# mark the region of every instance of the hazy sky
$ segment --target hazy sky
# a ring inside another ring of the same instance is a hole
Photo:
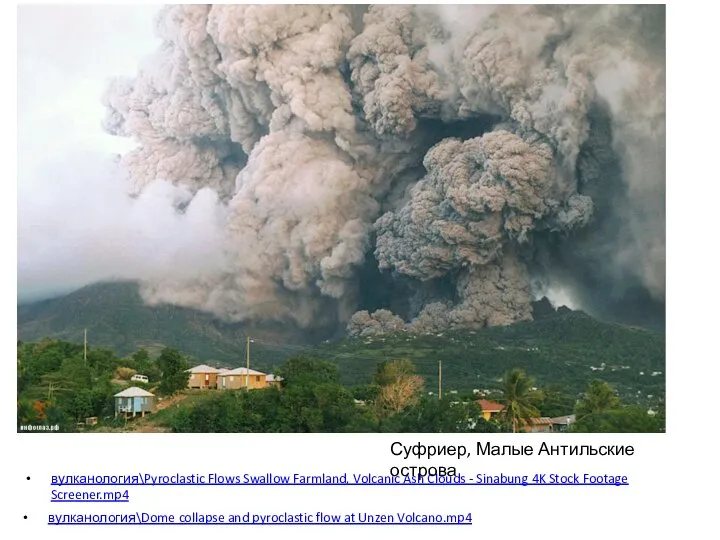
[[[19,6],[18,11],[18,296],[23,299],[74,288],[96,280],[112,276],[122,254],[116,241],[128,238],[128,231],[108,235],[108,230],[123,220],[122,186],[112,181],[103,169],[104,161],[115,153],[126,151],[132,142],[105,134],[100,126],[104,113],[101,98],[107,79],[117,75],[134,75],[142,58],[156,48],[159,42],[153,32],[154,15],[159,6]]]

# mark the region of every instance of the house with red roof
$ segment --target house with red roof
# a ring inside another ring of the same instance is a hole
[[[477,402],[481,409],[483,418],[487,421],[491,420],[495,416],[501,412],[505,409],[504,405],[498,403],[483,399],[479,399],[475,402]]]

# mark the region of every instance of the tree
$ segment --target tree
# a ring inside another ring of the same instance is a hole
[[[304,384],[290,386],[283,390],[281,395],[282,413],[285,417],[284,424],[289,426],[290,431],[305,433],[330,432],[345,432],[357,413],[357,408],[350,392],[342,384],[331,382],[325,382],[312,385]]]
[[[536,404],[541,416],[552,417],[557,417],[571,414],[575,407],[576,399],[567,392],[565,385],[558,383],[551,383],[541,389],[540,394],[540,401]]]
[[[136,374],[137,370],[132,368],[122,366],[117,368],[115,373],[117,378],[121,380],[129,380],[132,376]]]
[[[64,360],[72,357],[76,357],[82,354],[83,346],[67,342],[45,339],[38,343],[26,343],[20,346],[17,352],[19,364],[22,368],[22,380],[23,387],[38,383],[43,375],[59,370]]]
[[[397,413],[417,403],[420,397],[420,393],[424,384],[424,380],[418,376],[413,375],[400,377],[390,384],[381,387],[379,395],[376,402],[381,409],[387,410],[393,413]]]
[[[280,395],[280,403],[271,413],[273,431],[307,432],[343,432],[351,421],[356,412],[353,395],[339,381],[339,371],[337,365],[319,360],[310,356],[300,355],[289,360],[278,370],[278,374],[284,378],[284,387]],[[263,431],[271,428],[264,426]]]
[[[396,414],[409,407],[417,404],[424,384],[424,379],[414,374],[415,368],[411,361],[405,359],[388,362],[381,362],[377,367],[373,378],[375,384],[379,385],[380,389],[376,402],[376,410],[381,417],[390,414]]]
[[[538,400],[538,394],[533,391],[534,380],[526,375],[524,371],[519,369],[514,369],[504,374],[501,390],[503,394],[501,402],[505,407],[502,413],[504,419],[511,424],[513,433],[517,433],[519,426],[527,424],[530,418],[539,417],[539,412],[535,405]]]
[[[571,427],[571,432],[580,433],[657,433],[664,432],[664,420],[658,415],[653,416],[648,414],[646,408],[635,406],[630,406],[599,412],[595,412],[587,414],[578,419]]]
[[[143,348],[141,348],[132,355],[132,358],[135,363],[136,368],[139,365],[144,365],[150,362],[150,358],[149,354],[147,350]]]
[[[18,427],[24,424],[37,423],[39,413],[35,403],[42,403],[40,402],[24,399],[19,399],[17,402],[17,419]]]
[[[360,414],[349,391],[344,386],[334,382],[294,383],[283,389],[270,388],[248,392],[231,391],[215,393],[193,407],[184,409],[169,419],[169,424],[175,432],[294,432],[309,433],[350,431],[352,425]]]
[[[114,411],[114,395],[117,391],[112,382],[112,374],[108,373],[97,380],[92,391],[92,416],[97,416],[102,417],[112,415]]]
[[[182,356],[178,350],[168,347],[163,349],[157,362],[162,373],[158,389],[160,393],[168,395],[172,394],[187,387],[189,379],[188,367],[186,359]]]
[[[39,424],[46,425],[57,425],[60,431],[68,432],[73,430],[73,426],[72,422],[63,411],[52,402],[45,400],[18,400],[18,432],[31,433],[34,431],[24,431],[20,428],[31,424],[35,425]],[[41,434],[42,431],[35,431]]]
[[[68,409],[68,414],[77,421],[79,421],[92,415],[93,411],[93,393],[89,390],[85,389],[75,395],[70,402]]]
[[[619,408],[620,402],[613,387],[605,381],[599,380],[592,380],[589,385],[583,397],[578,403],[575,410],[577,421],[587,415],[600,413]]]
[[[378,385],[374,384],[368,385],[356,385],[351,388],[351,392],[354,398],[361,401],[372,401],[376,400],[379,395],[381,389]]]
[[[406,359],[400,360],[378,362],[373,377],[374,384],[381,386],[387,386],[392,384],[400,378],[406,378],[415,375],[415,366],[410,360]]]
[[[337,365],[319,360],[309,356],[301,355],[290,359],[282,366],[277,370],[277,374],[284,379],[284,385],[301,384],[315,384],[325,382],[339,382],[339,371]]]
[[[111,371],[115,365],[117,361],[113,351],[108,349],[95,349],[87,351],[87,366],[93,368],[97,372],[104,372]]]
[[[379,431],[386,432],[413,433],[478,433],[497,432],[498,428],[496,424],[488,422],[481,418],[479,406],[473,402],[453,402],[449,400],[439,400],[433,397],[424,396],[419,402],[386,420],[380,422]]]
[[[147,376],[151,382],[157,381],[160,377],[160,370],[150,357],[148,352],[143,348],[141,348],[132,355],[131,367],[135,369],[137,373]]]

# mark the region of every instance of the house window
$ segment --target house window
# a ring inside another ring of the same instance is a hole
[[[256,376],[256,382],[260,382],[260,376]]]
[[[209,374],[205,374],[205,380],[208,381],[209,381]]]
[[[234,380],[234,376],[230,376],[230,382],[233,382]]]

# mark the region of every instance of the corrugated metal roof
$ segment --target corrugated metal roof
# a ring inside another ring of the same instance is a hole
[[[130,387],[114,395],[114,397],[154,397],[154,394],[147,391],[138,387]]]
[[[250,369],[244,368],[236,368],[228,371],[226,371],[219,374],[223,376],[230,375],[266,375],[265,373]]]
[[[207,365],[199,365],[187,370],[187,371],[191,373],[218,373],[219,371],[218,369]]]
[[[528,423],[536,425],[550,425],[554,422],[548,417],[530,417],[526,423]]]
[[[283,378],[275,375],[273,374],[269,374],[266,376],[266,380],[269,382],[279,382],[283,380]]]
[[[553,418],[551,418],[552,423],[555,424],[571,424],[575,422],[575,415],[566,415],[568,416],[564,416]]]

